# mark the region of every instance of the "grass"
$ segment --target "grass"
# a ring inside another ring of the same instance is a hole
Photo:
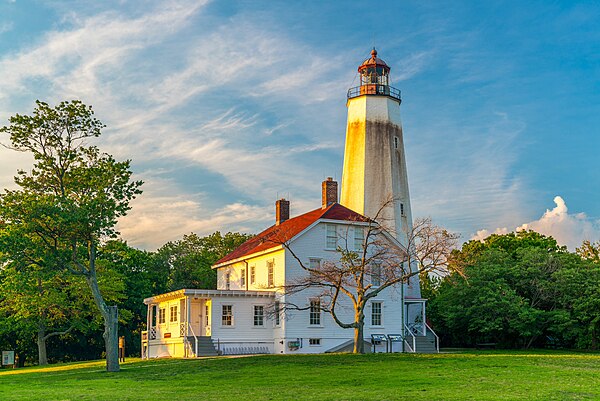
[[[237,358],[215,358],[192,360],[170,359],[145,361],[131,359],[123,365],[120,373],[105,373],[103,361],[55,365],[44,368],[35,367],[15,370],[0,370],[0,400],[206,400],[328,400],[577,400],[600,399],[600,355],[596,354],[538,351],[540,352],[490,351],[429,355],[409,354],[261,356]]]

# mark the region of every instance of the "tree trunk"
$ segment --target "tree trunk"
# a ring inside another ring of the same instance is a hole
[[[38,329],[37,343],[38,349],[38,363],[41,367],[48,364],[47,357],[46,338],[45,334],[45,330],[41,325]]]
[[[364,327],[364,315],[361,309],[355,311],[355,321],[356,325],[354,329],[354,348],[353,353],[364,354],[364,339],[363,335]]]
[[[120,369],[118,353],[118,311],[117,306],[108,306],[108,319],[105,318],[105,329],[104,336],[106,353],[107,371],[112,372],[118,372]]]
[[[105,343],[106,363],[106,368],[108,372],[118,372],[120,369],[118,355],[118,312],[116,306],[107,306],[100,292],[96,275],[92,273],[86,276],[86,280],[92,292],[95,302],[103,317],[105,330],[103,335]]]

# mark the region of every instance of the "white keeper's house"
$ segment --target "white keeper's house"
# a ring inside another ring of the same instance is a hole
[[[286,295],[282,288],[308,273],[299,265],[314,267],[322,263],[339,261],[340,255],[337,248],[342,240],[346,249],[360,250],[365,241],[365,233],[372,218],[386,205],[379,215],[391,229],[380,233],[389,245],[403,252],[412,223],[400,112],[400,91],[389,85],[389,68],[373,48],[371,56],[358,67],[361,85],[349,90],[347,99],[348,117],[341,195],[339,203],[337,183],[330,178],[322,183],[322,207],[294,217],[289,216],[289,201],[281,199],[276,202],[275,224],[243,244],[212,267],[217,270],[217,289],[184,289],[144,299],[148,308],[147,331],[142,333],[142,358],[189,357],[208,355],[275,353],[280,354],[338,352],[352,349],[354,330],[341,328],[328,313],[321,310],[318,295],[312,288]],[[386,288],[369,301],[365,313],[364,336],[367,350],[378,352],[437,352],[437,335],[426,325],[425,300],[421,298],[417,275],[407,283]],[[354,310],[342,304],[337,314],[341,321],[352,322]],[[370,278],[372,286],[378,285],[378,278],[374,274]],[[290,304],[300,306],[299,311],[282,307]],[[387,202],[392,197],[396,202]]]

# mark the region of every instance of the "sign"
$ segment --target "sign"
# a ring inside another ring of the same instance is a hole
[[[288,348],[293,351],[299,349],[300,345],[300,341],[298,340],[296,341],[288,341]]]
[[[169,332],[165,333],[164,332],[163,338],[171,338],[171,333]]]
[[[402,335],[398,334],[388,334],[387,336],[390,341],[393,342],[401,342],[402,340]]]
[[[386,338],[385,334],[372,334],[371,336],[373,341],[387,341],[387,336]]]
[[[15,361],[15,355],[14,351],[2,351],[2,365],[14,365]]]

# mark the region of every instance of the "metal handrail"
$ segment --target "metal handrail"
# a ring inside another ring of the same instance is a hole
[[[407,327],[408,327],[412,334],[416,335],[420,333],[423,335],[426,335],[426,328],[424,324],[420,322],[412,322],[414,323],[409,323]]]
[[[428,330],[435,336],[436,342],[436,349],[439,354],[439,338],[438,336],[429,325],[425,322],[425,325]]]
[[[195,340],[195,357],[199,356],[198,355],[198,337],[196,336],[190,323],[188,321],[187,326],[188,328]],[[187,337],[186,340],[187,342]]]
[[[364,95],[379,95],[388,96],[401,101],[401,91],[398,89],[388,85],[376,84],[366,84],[356,87],[350,88],[347,93],[347,98],[350,99]]]
[[[405,328],[412,338],[412,342],[413,344],[412,348],[407,342],[407,345],[411,348],[411,352],[415,353],[416,351],[416,339],[414,334],[408,327],[405,322],[404,326]],[[406,343],[406,338],[404,340]]]

